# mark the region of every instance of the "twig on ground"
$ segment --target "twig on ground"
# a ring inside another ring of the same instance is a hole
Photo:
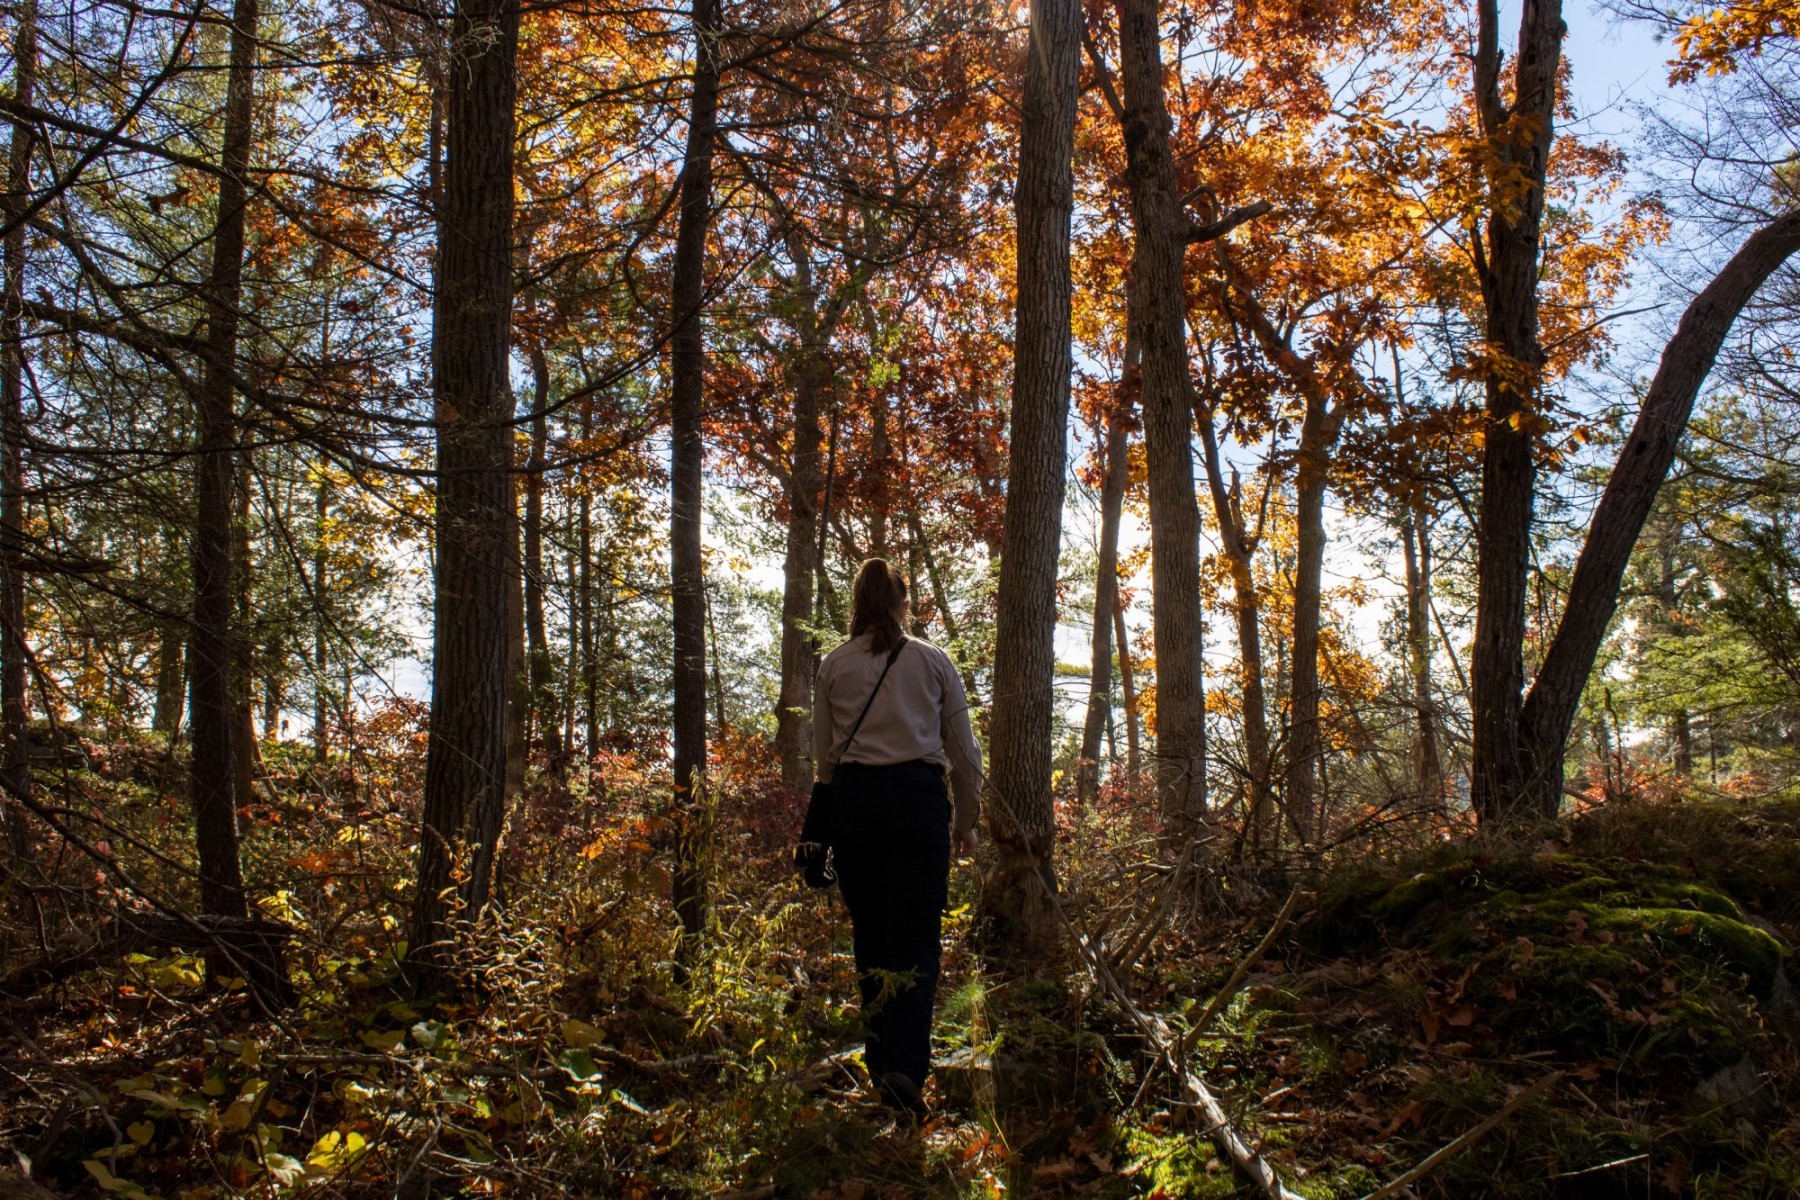
[[[781,1081],[794,1084],[803,1092],[811,1092],[823,1086],[834,1073],[841,1070],[848,1072],[846,1064],[864,1051],[864,1047],[859,1044],[833,1053],[818,1061],[790,1071],[781,1077]]]
[[[1264,957],[1287,926],[1302,894],[1302,885],[1296,884],[1271,927],[1258,944],[1238,965],[1233,973],[1182,1039],[1178,1052],[1180,1058],[1184,1060],[1216,1017],[1233,998],[1251,969]]]
[[[1527,1103],[1546,1092],[1562,1078],[1562,1073],[1553,1071],[1516,1094],[1497,1111],[1387,1184],[1366,1196],[1362,1200],[1386,1200],[1466,1149],[1507,1119]]]

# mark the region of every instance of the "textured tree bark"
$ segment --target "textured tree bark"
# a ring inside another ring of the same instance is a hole
[[[514,401],[509,375],[512,294],[514,113],[519,12],[512,0],[462,0],[453,19],[445,133],[446,155],[438,227],[433,351],[437,433],[436,582],[433,677],[418,879],[412,910],[408,967],[415,988],[424,993],[442,986],[452,924],[478,915],[490,897],[497,838],[504,819],[507,721],[508,593],[517,556],[512,474]]]
[[[1319,653],[1322,612],[1322,570],[1326,536],[1323,514],[1331,442],[1336,439],[1322,393],[1306,393],[1296,476],[1297,539],[1293,605],[1293,663],[1290,699],[1291,723],[1285,794],[1292,817],[1307,825],[1311,841],[1324,841],[1328,813],[1315,800],[1322,737],[1319,728],[1320,688]]]
[[[1101,521],[1091,648],[1090,693],[1085,716],[1077,781],[1077,804],[1092,803],[1098,789],[1100,744],[1112,712],[1112,634],[1118,595],[1118,548],[1123,502],[1128,476],[1128,453],[1131,395],[1139,368],[1139,351],[1128,332],[1124,351],[1120,384],[1112,411],[1108,413],[1104,477],[1101,496]]]
[[[1081,10],[1076,0],[1032,0],[1015,198],[1017,230],[1017,299],[1008,486],[998,587],[994,677],[1000,681],[992,701],[987,815],[997,861],[982,893],[986,941],[995,955],[1028,965],[1054,957],[1060,937],[1052,904],[1054,817],[1050,780],[1057,581],[1072,362],[1070,240],[1073,205],[1073,154]]]
[[[1441,813],[1444,808],[1442,762],[1438,742],[1436,711],[1431,692],[1432,642],[1428,611],[1432,573],[1430,520],[1423,505],[1414,503],[1405,508],[1401,526],[1406,581],[1407,645],[1417,727],[1415,750],[1415,776],[1421,802]]]
[[[1200,831],[1207,805],[1203,648],[1198,553],[1200,519],[1193,478],[1191,405],[1184,317],[1183,261],[1191,227],[1181,209],[1169,147],[1170,121],[1165,103],[1158,0],[1117,0],[1124,109],[1121,119],[1134,224],[1131,315],[1142,354],[1142,408],[1150,506],[1153,620],[1156,653],[1157,785],[1159,808],[1170,844],[1181,848]]]
[[[1562,617],[1522,712],[1520,756],[1528,768],[1522,801],[1528,814],[1554,816],[1562,794],[1564,757],[1572,724],[1597,651],[1616,608],[1624,569],[1680,444],[1699,389],[1736,317],[1770,275],[1800,249],[1800,211],[1790,210],[1757,230],[1689,305],[1664,351],[1639,412],[1589,524],[1589,532],[1572,575]]]
[[[787,482],[788,509],[782,611],[781,671],[777,705],[777,743],[784,787],[798,794],[812,783],[811,685],[817,664],[817,642],[806,625],[814,619],[815,552],[818,539],[822,436],[820,422],[825,366],[817,316],[819,298],[811,270],[810,254],[803,240],[790,230],[788,244],[795,271],[795,307],[799,354],[793,384],[792,445]]]
[[[1208,485],[1221,535],[1221,542],[1233,584],[1233,613],[1238,640],[1245,749],[1246,796],[1251,846],[1260,846],[1272,819],[1271,758],[1260,634],[1261,601],[1254,577],[1254,558],[1256,547],[1242,513],[1241,493],[1235,469],[1230,490],[1226,487],[1211,406],[1209,401],[1197,415]],[[1295,836],[1303,841],[1305,832],[1295,825]]]
[[[24,349],[22,311],[26,228],[17,218],[24,211],[29,190],[33,131],[29,124],[14,121],[9,145],[5,214],[15,225],[0,247],[0,435],[0,778],[9,794],[26,795],[31,785],[28,756],[29,707],[23,554],[25,425],[23,402]],[[34,102],[38,52],[35,0],[25,0],[18,13],[14,45],[13,97],[26,106]],[[0,805],[7,829],[8,845],[15,857],[23,857],[29,847],[25,826],[15,807]]]
[[[243,917],[248,913],[239,858],[235,790],[237,724],[233,710],[234,481],[237,456],[233,382],[237,355],[245,232],[246,174],[252,140],[253,94],[257,52],[258,0],[238,0],[234,3],[213,257],[205,292],[207,324],[203,371],[197,394],[196,520],[192,554],[194,605],[190,668],[191,796],[195,818],[202,910],[218,917]]]
[[[529,711],[527,723],[551,759],[559,759],[562,753],[561,725],[557,712],[544,603],[543,506],[547,448],[547,412],[549,397],[549,368],[543,348],[535,345],[531,352],[534,389],[523,533],[523,580],[528,667]]]
[[[1539,379],[1545,357],[1538,341],[1538,271],[1545,176],[1554,133],[1556,85],[1564,27],[1560,0],[1529,0],[1523,7],[1514,66],[1513,103],[1509,109],[1502,92],[1497,0],[1478,0],[1478,30],[1474,68],[1475,102],[1483,134],[1490,142],[1485,238],[1476,227],[1477,271],[1483,293],[1488,354],[1504,358],[1491,365],[1486,382],[1482,487],[1477,516],[1477,608],[1470,697],[1472,729],[1471,801],[1482,822],[1508,822],[1530,811],[1522,802],[1527,775],[1520,742],[1525,607],[1536,473],[1534,447]]]
[[[705,344],[702,311],[719,86],[718,39],[723,24],[719,0],[694,0],[691,11],[695,42],[691,106],[679,192],[679,215],[672,274],[671,399],[672,423],[671,496],[671,568],[674,651],[673,674],[673,771],[679,829],[672,898],[689,951],[705,927],[708,904],[705,853],[708,840],[704,807],[707,688],[706,615],[701,534]]]
[[[185,683],[186,622],[165,620],[158,629],[157,674],[156,696],[152,720],[152,728],[172,740],[178,735],[184,710],[183,691]]]

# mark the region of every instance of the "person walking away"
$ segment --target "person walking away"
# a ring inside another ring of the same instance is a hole
[[[880,1097],[891,1107],[915,1117],[924,1111],[923,1088],[930,1068],[930,1030],[941,957],[941,918],[946,905],[950,857],[969,854],[976,845],[981,752],[972,732],[963,682],[947,652],[904,633],[908,609],[907,581],[884,560],[874,557],[861,565],[853,586],[850,638],[824,658],[816,675],[814,719],[816,778],[830,787],[833,854],[838,880],[852,920],[855,963],[866,1033],[864,1061]]]

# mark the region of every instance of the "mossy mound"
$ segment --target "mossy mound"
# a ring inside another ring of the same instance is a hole
[[[1316,1164],[1416,1159],[1497,1109],[1515,1089],[1556,1068],[1566,1081],[1510,1118],[1505,1127],[1438,1173],[1420,1196],[1767,1196],[1800,1194],[1800,1123],[1779,1101],[1800,1079],[1791,941],[1800,930],[1800,804],[1691,803],[1614,809],[1585,816],[1520,841],[1444,846],[1402,862],[1341,867],[1324,877],[1318,904],[1296,931],[1288,972],[1246,998],[1261,1014],[1260,1043],[1290,1046],[1287,1070],[1256,1073],[1255,1086],[1309,1097],[1327,1120],[1302,1137],[1299,1160]],[[1232,1057],[1251,1067],[1248,1045]]]
[[[1425,953],[1438,977],[1413,999],[1423,1042],[1454,1038],[1487,1053],[1551,1052],[1560,1062],[1598,1064],[1610,1075],[1690,1087],[1701,1078],[1741,1058],[1764,1023],[1762,1011],[1782,972],[1787,948],[1721,888],[1681,868],[1614,857],[1594,858],[1563,848],[1506,854],[1475,850],[1430,864],[1400,879],[1370,875],[1332,899],[1312,927],[1315,944],[1329,953],[1361,955],[1384,947]]]

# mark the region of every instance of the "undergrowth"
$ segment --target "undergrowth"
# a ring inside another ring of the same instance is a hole
[[[933,1116],[918,1130],[898,1125],[865,1097],[846,914],[834,893],[807,893],[785,868],[798,812],[752,749],[719,764],[713,851],[715,923],[689,970],[679,967],[666,868],[675,835],[655,771],[620,755],[555,787],[540,779],[510,834],[504,906],[466,932],[451,991],[418,1000],[400,980],[419,756],[416,714],[396,713],[369,738],[376,751],[323,767],[271,754],[266,802],[246,815],[246,868],[263,910],[302,931],[289,956],[299,1002],[272,1015],[184,954],[108,963],[6,1004],[0,1044],[0,1145],[39,1182],[71,1194],[177,1198],[383,1196],[805,1197],[820,1200],[1021,1195],[1224,1197],[1248,1194],[1147,1052],[1136,1019],[1071,961],[1038,979],[1001,978],[970,950],[978,872],[956,868],[937,1026]],[[1788,941],[1800,919],[1800,804],[1699,801],[1605,807],[1521,842],[1466,842],[1326,866],[1288,931],[1198,1043],[1190,1061],[1288,1183],[1313,1200],[1363,1196],[1555,1069],[1563,1081],[1412,1189],[1417,1196],[1787,1196],[1800,1194],[1800,1127],[1784,1102],[1797,1073]],[[88,770],[63,770],[41,786],[124,864],[139,891],[189,903],[180,766],[155,743],[90,746]],[[1286,885],[1225,871],[1210,894],[1181,896],[1120,977],[1133,1006],[1181,1024],[1202,1009],[1269,921]],[[1116,953],[1167,893],[1142,829],[1117,798],[1066,828],[1065,907],[1092,942]],[[109,910],[139,902],[104,865],[47,836],[4,896],[14,957],[67,953]]]

